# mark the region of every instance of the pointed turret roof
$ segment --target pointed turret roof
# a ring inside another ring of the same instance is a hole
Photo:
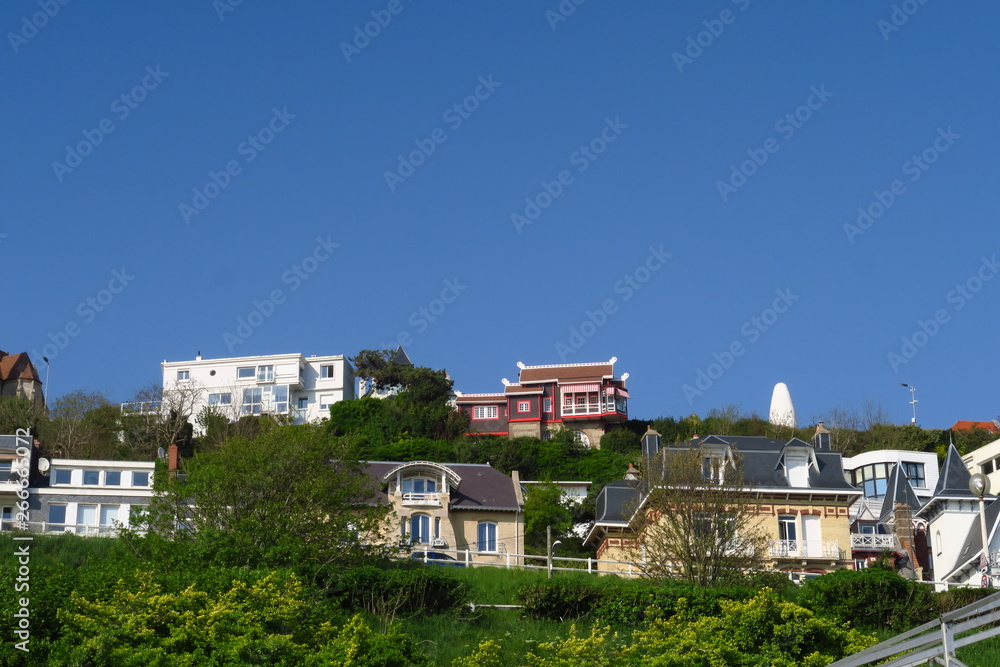
[[[903,470],[901,465],[897,463],[893,467],[888,480],[887,489],[880,512],[879,520],[884,523],[892,520],[896,505],[902,503],[914,512],[921,508],[922,503],[918,500],[906,475]]]
[[[971,476],[955,446],[950,444],[934,493],[932,498],[945,497],[974,497],[969,488]]]
[[[982,531],[980,517],[978,514],[969,529],[969,533],[959,555],[958,565],[941,580],[948,581],[967,568],[977,567],[982,549]],[[988,535],[988,543],[992,543],[997,528],[998,518],[1000,518],[1000,504],[995,500],[988,502],[985,510]]]

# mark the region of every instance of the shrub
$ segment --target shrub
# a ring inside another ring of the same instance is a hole
[[[905,579],[894,573],[878,569],[867,569],[858,571],[845,570],[829,573],[805,583],[799,592],[798,603],[820,615],[851,622],[855,627],[902,629],[928,621],[935,613],[931,590],[926,585]]]
[[[938,614],[943,614],[966,606],[998,592],[995,588],[955,588],[954,589],[932,594]]]
[[[455,612],[467,601],[469,585],[442,571],[424,567],[408,569],[381,569],[371,566],[346,571],[334,585],[333,595],[346,610],[364,610],[384,618],[393,618],[397,615],[417,613],[434,614]]]
[[[595,582],[586,582],[575,580],[563,579],[522,586],[517,595],[518,601],[523,606],[522,613],[532,619],[546,619],[560,621],[579,618],[597,605],[602,595],[601,587]]]

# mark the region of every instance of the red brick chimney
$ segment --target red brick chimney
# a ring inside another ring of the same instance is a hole
[[[179,469],[179,450],[177,444],[170,444],[168,451],[168,471],[175,472]]]

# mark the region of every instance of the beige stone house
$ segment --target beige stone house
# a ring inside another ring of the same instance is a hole
[[[428,549],[441,552],[466,551],[475,552],[475,562],[506,562],[509,554],[523,554],[524,516],[524,502],[518,475],[515,470],[510,477],[485,464],[461,464],[420,461],[408,462],[388,462],[374,461],[365,463],[367,473],[378,483],[378,502],[391,504],[395,516],[385,537],[387,542],[405,545],[415,550]],[[461,554],[451,554],[461,560]]]
[[[840,453],[830,450],[829,433],[820,427],[811,444],[797,439],[782,441],[765,437],[719,436],[698,437],[672,446],[681,449],[697,449],[706,461],[706,475],[716,474],[720,467],[737,456],[742,462],[743,485],[748,501],[756,506],[757,526],[767,539],[766,568],[775,570],[804,573],[822,573],[842,569],[853,569],[850,507],[863,493],[846,481]],[[642,539],[632,530],[639,512],[643,512],[644,499],[635,481],[627,479],[606,485],[596,502],[596,521],[585,542],[596,546],[598,560],[629,561],[632,553],[629,547]],[[604,562],[599,569],[611,572],[625,571],[628,567]],[[651,436],[649,432],[644,438],[644,452],[658,449],[658,444],[647,445]]]

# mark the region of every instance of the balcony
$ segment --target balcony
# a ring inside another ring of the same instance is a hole
[[[852,534],[852,550],[859,550],[881,551],[887,549],[895,551],[901,550],[901,547],[895,535],[877,534]]]
[[[615,402],[614,400],[610,400],[601,402],[595,401],[590,401],[586,403],[578,402],[574,404],[563,404],[561,412],[562,416],[578,416],[599,415],[609,413],[615,413],[626,414],[627,412],[624,401]]]
[[[769,557],[774,558],[810,558],[830,560],[842,560],[843,555],[836,540],[829,541],[809,540],[772,540],[769,547]]]
[[[442,503],[441,498],[441,494],[437,493],[402,492],[402,505],[405,507],[441,507]]]

